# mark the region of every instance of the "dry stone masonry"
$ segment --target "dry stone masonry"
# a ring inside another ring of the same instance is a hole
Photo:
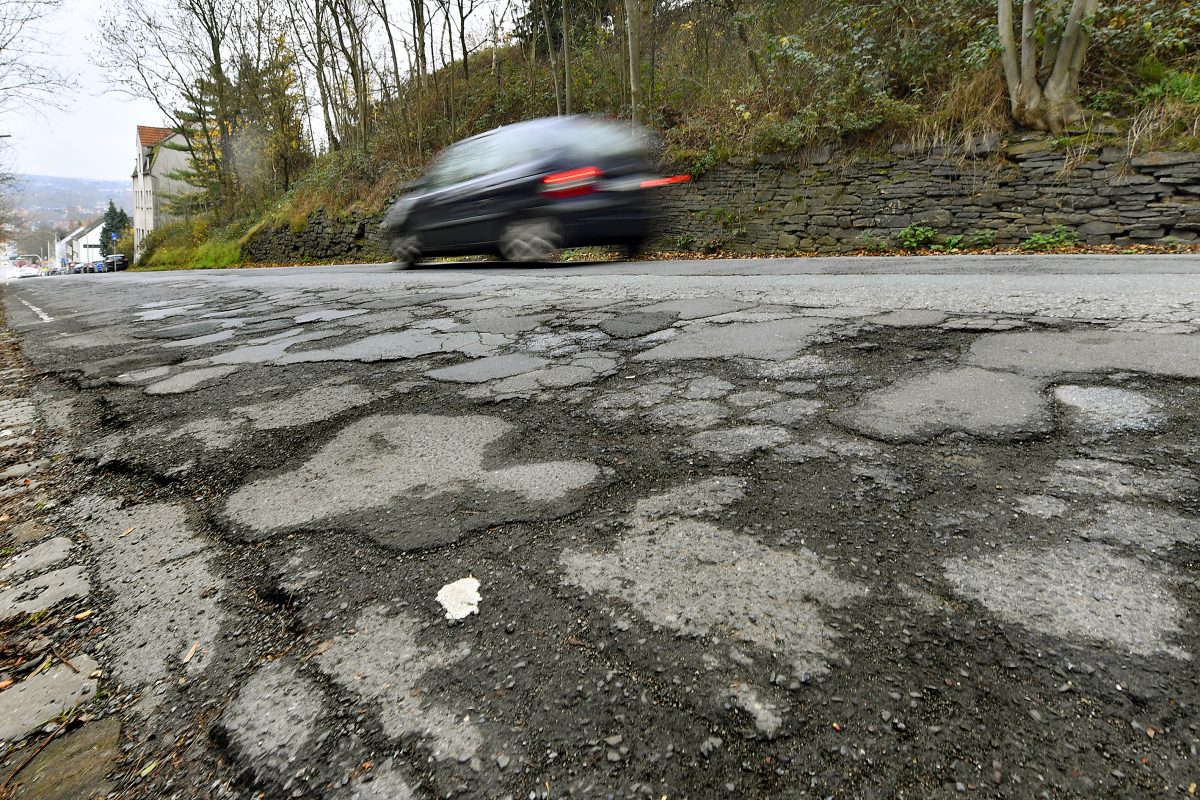
[[[873,158],[844,156],[823,148],[800,160],[767,157],[724,164],[663,199],[664,214],[656,246],[684,249],[708,245],[737,250],[838,252],[898,246],[898,232],[910,226],[927,226],[943,237],[964,236],[963,245],[1013,245],[1062,226],[1087,244],[1169,244],[1200,239],[1200,153],[1155,152],[1129,158],[1124,149],[1106,148],[1087,154],[1056,149],[1052,140],[1038,138],[1015,144],[1002,151],[964,153],[935,148],[922,152],[901,144],[889,156]]]
[[[651,245],[666,250],[716,249],[769,253],[806,252],[833,253],[898,247],[904,228],[927,227],[942,237],[962,237],[961,246],[1015,245],[1060,229],[1088,244],[1174,244],[1200,241],[1200,152],[1152,152],[1130,157],[1126,149],[1117,147],[1061,148],[1051,138],[1035,137],[1002,146],[995,139],[964,148],[895,146],[888,155],[867,156],[821,147],[806,152],[734,159],[698,176],[691,184],[662,189],[661,218]],[[311,260],[388,260],[386,244],[379,229],[380,216],[356,215],[336,221],[317,211],[300,230],[284,227],[261,229],[243,245],[243,257],[249,262],[285,262]]]

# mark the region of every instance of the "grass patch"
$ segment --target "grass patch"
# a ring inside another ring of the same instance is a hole
[[[143,255],[132,269],[141,271],[190,268],[195,269],[207,269],[237,266],[241,263],[241,249],[247,235],[246,223],[238,223],[215,229],[209,217],[198,217],[190,220],[177,221],[151,232],[143,242]]]

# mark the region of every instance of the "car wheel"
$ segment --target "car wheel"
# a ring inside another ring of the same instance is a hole
[[[539,262],[547,260],[561,245],[562,237],[558,225],[552,219],[538,219],[516,220],[506,225],[500,239],[499,246],[500,252],[505,261],[522,262]]]
[[[390,249],[393,256],[393,264],[398,269],[407,269],[415,265],[420,258],[422,249],[420,239],[416,234],[405,234],[391,238]]]

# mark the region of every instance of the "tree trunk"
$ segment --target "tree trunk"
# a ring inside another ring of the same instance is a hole
[[[548,57],[550,63],[555,95],[556,107],[556,112],[558,116],[563,114],[562,96],[559,84],[558,68],[554,54],[554,45],[548,13],[545,0],[541,0],[540,4],[546,36]]]
[[[568,33],[569,29],[568,0],[562,0],[562,44],[564,87],[565,113],[568,115],[572,114],[571,76]]]
[[[1013,0],[998,0],[997,17],[1003,63],[1014,121],[1026,127],[1060,134],[1083,121],[1084,115],[1079,99],[1079,78],[1089,42],[1086,21],[1097,12],[1098,0],[1072,0],[1059,37],[1038,39],[1038,0],[1022,0],[1022,31],[1019,54],[1013,28]],[[1042,14],[1059,19],[1066,6],[1065,0],[1048,0]],[[1042,24],[1043,30],[1052,26]]]
[[[628,37],[628,56],[631,111],[631,120],[636,125],[641,125],[644,116],[643,99],[641,80],[641,47],[639,31],[640,23],[640,16],[639,0],[624,0],[626,16],[626,25]]]

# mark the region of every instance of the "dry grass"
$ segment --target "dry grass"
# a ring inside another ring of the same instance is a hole
[[[1147,106],[1132,119],[1127,134],[1129,155],[1168,146],[1176,149],[1191,145],[1195,149],[1200,149],[1200,105],[1171,100],[1164,100]]]
[[[993,136],[1000,135],[1013,128],[1009,114],[1007,92],[1001,67],[998,62],[983,70],[954,78],[943,93],[938,95],[931,109],[897,137],[919,150],[933,147],[958,148],[964,153],[972,153],[974,144]]]

